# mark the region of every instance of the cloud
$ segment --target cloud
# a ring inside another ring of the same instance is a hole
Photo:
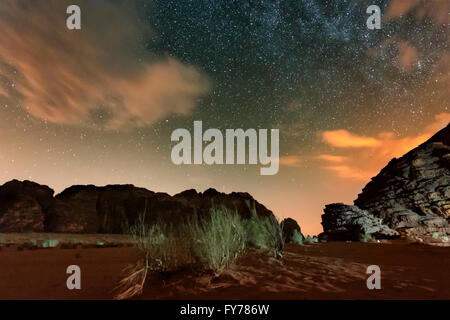
[[[399,45],[398,64],[398,66],[404,69],[409,69],[413,64],[417,63],[419,57],[417,49],[413,46],[411,45],[407,42],[401,42]]]
[[[323,167],[334,172],[341,178],[363,181],[367,181],[386,165],[392,158],[401,156],[427,140],[434,134],[450,122],[450,113],[441,113],[436,115],[433,122],[424,128],[421,134],[401,138],[392,132],[381,132],[373,137],[364,137],[353,134],[345,130],[329,131],[322,133],[322,138],[328,145],[338,149],[339,155],[323,154],[318,156],[324,163]]]
[[[3,96],[8,96],[9,94],[6,89],[1,86],[0,87],[0,97]]]
[[[377,139],[369,137],[355,135],[351,133],[346,130],[336,130],[334,131],[326,131],[322,133],[323,140],[332,146],[336,147],[345,148],[375,147],[380,143]]]
[[[341,156],[332,155],[328,154],[323,154],[318,156],[319,159],[327,161],[333,163],[341,163],[347,160],[347,157]]]
[[[83,0],[77,2],[81,9],[82,29],[73,31],[66,28],[66,9],[71,1],[41,0],[28,1],[22,0],[3,0],[0,4],[0,76],[15,84],[14,91],[7,90],[10,99],[15,99],[27,112],[35,117],[59,124],[96,126],[111,129],[119,129],[128,127],[149,125],[171,114],[187,114],[193,109],[198,98],[208,91],[208,82],[202,74],[192,66],[187,66],[173,58],[152,56],[142,45],[143,40],[155,37],[148,28],[139,22],[139,17],[129,4],[122,2],[98,2]],[[1,92],[5,96],[5,87]]]
[[[441,24],[445,24],[449,22],[448,12],[450,11],[450,2],[443,0],[391,0],[387,13],[387,19],[395,19],[400,18],[412,12],[416,18],[423,19],[426,17],[433,19],[434,22]]]
[[[370,172],[346,165],[329,165],[331,166],[326,166],[326,168],[336,173],[338,177],[347,179],[351,179],[363,181],[367,181],[372,176]]]
[[[404,16],[406,14],[420,3],[421,3],[421,0],[394,0],[390,3],[387,14],[388,18],[396,18]]]
[[[300,167],[302,163],[301,158],[302,157],[295,155],[291,155],[293,156],[284,156],[279,158],[279,164],[283,166],[292,167]]]
[[[347,164],[350,159],[345,156],[334,155],[328,154],[320,154],[317,158],[324,161],[325,165],[325,168],[334,172],[335,172],[338,177],[343,178],[349,179],[360,180],[364,181],[370,178],[370,173],[360,169],[352,167]]]
[[[398,68],[407,71],[411,70],[415,65],[417,68],[420,56],[419,52],[416,47],[409,42],[394,37],[390,39],[383,41],[379,46],[367,49],[367,55],[371,57],[388,61]]]

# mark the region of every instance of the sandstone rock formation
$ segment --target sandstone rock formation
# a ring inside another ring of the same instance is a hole
[[[321,240],[330,240],[334,241],[347,240],[358,241],[363,235],[370,235],[376,238],[394,238],[400,235],[396,231],[383,224],[381,218],[378,218],[371,214],[366,210],[361,209],[356,206],[351,205],[347,205],[340,203],[326,205],[324,211],[325,213],[322,217],[322,223],[325,233],[320,235]]]
[[[361,227],[365,230],[370,230],[372,225],[381,220],[382,224],[403,234],[424,235],[434,233],[443,235],[450,234],[450,230],[448,221],[450,217],[450,124],[427,141],[398,159],[392,159],[386,167],[363,188],[362,192],[354,202],[354,206],[330,205],[326,206],[322,221],[324,232],[323,236],[339,238],[338,234],[352,235],[354,231]],[[391,237],[391,232],[384,236],[384,232],[374,232],[380,237]],[[355,218],[359,215],[365,218]]]
[[[21,182],[17,180],[12,180],[0,187],[0,232],[13,232],[44,231],[44,224],[45,216],[44,212],[50,207],[53,199],[53,190],[46,186],[43,186],[33,182],[27,181]]]
[[[53,204],[46,214],[46,221],[45,230],[51,232],[78,233],[120,233],[125,230],[130,222],[133,223],[138,215],[143,212],[145,199],[149,199],[150,204],[154,198],[155,193],[145,189],[135,187],[131,185],[112,185],[101,187],[90,185],[84,186],[78,185],[69,187],[56,196]]]
[[[365,186],[362,192],[355,201],[356,206],[368,210],[376,216],[382,218],[384,223],[393,228],[402,228],[425,227],[444,228],[448,226],[447,220],[450,216],[450,125],[435,135],[429,140],[400,158],[391,160],[385,168]]]
[[[292,242],[295,230],[301,235],[302,239],[304,239],[304,235],[301,233],[301,229],[297,222],[293,219],[291,218],[286,218],[281,222],[283,233],[283,238],[285,243],[290,243]]]
[[[111,185],[100,187],[90,185],[69,187],[53,198],[53,190],[46,186],[42,186],[34,182],[13,180],[0,187],[0,232],[31,232],[92,233],[122,233],[127,231],[129,227],[134,224],[139,215],[146,211],[145,219],[147,223],[151,223],[159,219],[163,219],[175,225],[183,222],[183,218],[195,213],[199,216],[208,215],[213,205],[224,206],[231,210],[235,210],[245,219],[251,216],[250,208],[254,206],[258,215],[265,217],[273,216],[273,213],[247,193],[235,193],[227,194],[219,192],[214,189],[209,189],[202,193],[192,190],[187,190],[173,196],[165,193],[158,193],[131,185]]]

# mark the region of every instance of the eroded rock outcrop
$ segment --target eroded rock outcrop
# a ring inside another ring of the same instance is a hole
[[[302,240],[304,239],[304,235],[301,233],[301,229],[296,220],[295,220],[291,218],[285,218],[281,223],[282,228],[283,232],[283,238],[285,243],[289,243],[296,242],[294,238],[295,236],[294,232],[298,232],[298,235],[300,235]]]
[[[330,205],[326,206],[322,221],[324,232],[323,236],[339,238],[338,234],[342,233],[346,235],[343,240],[348,238],[365,222],[364,229],[370,228],[372,221],[381,221],[383,225],[404,234],[417,236],[431,234],[445,235],[450,234],[449,222],[450,212],[450,124],[427,141],[398,159],[392,159],[385,168],[367,184],[354,202],[354,206]],[[361,213],[364,218],[353,218]]]
[[[322,215],[322,223],[324,230],[324,234],[319,235],[321,240],[343,241],[346,240],[358,241],[365,235],[370,235],[375,238],[380,239],[394,238],[399,236],[398,232],[390,228],[382,223],[382,219],[378,218],[371,214],[366,210],[361,209],[353,205],[347,205],[340,203],[326,205],[324,211],[324,215]]]
[[[164,193],[159,193],[129,185],[110,185],[102,187],[91,185],[84,185],[71,186],[53,198],[53,190],[46,186],[42,186],[34,182],[13,180],[0,187],[0,232],[33,232],[88,233],[122,233],[127,231],[129,227],[135,223],[140,214],[146,212],[145,217],[146,223],[152,223],[159,219],[163,219],[175,226],[179,223],[183,223],[183,218],[193,214],[200,216],[208,215],[213,205],[223,206],[235,211],[245,219],[251,217],[251,209],[255,208],[258,215],[265,217],[273,216],[273,213],[247,193],[235,193],[227,194],[219,192],[214,189],[209,189],[202,193],[194,190],[187,190],[174,196]]]
[[[0,187],[0,232],[29,232],[34,231],[39,232],[44,230],[45,211],[52,205],[54,191],[48,187],[29,181],[22,182],[17,180],[12,180]]]
[[[131,185],[111,185],[103,187],[99,187],[92,185],[83,186],[77,185],[66,189],[55,197],[54,203],[47,213],[45,229],[50,232],[79,233],[120,233],[125,230],[130,222],[133,223],[138,215],[144,211],[144,207],[145,199],[149,199],[154,200],[154,192],[142,188],[138,188]]]
[[[392,228],[407,228],[420,227],[443,228],[448,227],[447,220],[450,216],[450,124],[423,144],[409,152],[401,158],[391,160],[385,168],[367,184],[354,202],[356,206],[369,211],[374,215],[383,219],[383,222]]]

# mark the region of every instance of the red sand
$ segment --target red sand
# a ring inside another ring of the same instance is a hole
[[[261,253],[251,251],[241,258],[237,266],[217,278],[209,275],[195,276],[188,273],[180,273],[163,279],[159,276],[150,279],[142,298],[147,299],[450,299],[450,277],[448,273],[450,265],[450,248],[414,244],[402,241],[394,241],[390,244],[364,243],[322,243],[304,246],[287,245],[281,262]],[[123,268],[135,259],[135,249],[128,247],[80,249],[44,249],[18,251],[16,245],[0,249],[0,299],[111,299],[114,295],[114,289],[120,279]],[[66,287],[66,267],[72,264],[80,266],[82,271],[82,289],[70,291]],[[368,290],[366,286],[366,268],[372,264],[380,265],[382,290]]]

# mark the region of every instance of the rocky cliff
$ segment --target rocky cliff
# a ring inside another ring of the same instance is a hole
[[[266,217],[274,214],[247,193],[235,193],[227,194],[219,192],[214,189],[209,189],[202,193],[192,190],[188,190],[172,196],[129,185],[111,185],[100,187],[89,185],[79,185],[70,187],[54,197],[54,191],[48,187],[33,182],[12,180],[0,187],[0,232],[53,232],[76,233],[121,233],[127,230],[129,226],[134,224],[139,215],[146,211],[146,222],[150,223],[159,219],[163,219],[175,225],[182,222],[184,217],[195,213],[200,216],[208,215],[211,207],[215,205],[223,206],[236,211],[244,218],[251,217],[250,206],[254,205],[258,215]]]
[[[43,186],[33,182],[27,181],[22,182],[13,180],[0,187],[0,232],[27,232],[34,231],[39,232],[44,231],[44,221],[45,219],[44,212],[49,209],[52,204],[54,191],[47,186]]]
[[[398,159],[394,158],[363,189],[354,202],[354,206],[336,205],[328,205],[324,210],[325,214],[321,216],[324,230],[322,237],[346,239],[359,228],[370,230],[370,225],[376,225],[380,223],[385,227],[383,232],[376,231],[375,234],[380,238],[392,237],[392,230],[405,234],[422,235],[433,234],[433,237],[444,236],[450,233],[449,225],[450,209],[450,124],[427,141]],[[356,215],[364,216],[364,219],[354,219]]]

